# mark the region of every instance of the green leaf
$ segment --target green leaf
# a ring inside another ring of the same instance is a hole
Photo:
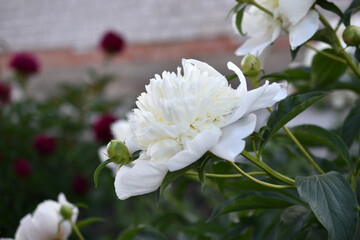
[[[346,71],[347,67],[345,63],[338,61],[322,54],[320,53],[324,52],[339,57],[336,51],[332,49],[325,49],[315,55],[312,61],[311,70],[312,70],[311,79],[314,86],[318,86],[324,84],[329,84],[334,82]]]
[[[349,26],[350,24],[351,15],[357,11],[359,11],[360,9],[360,0],[353,0],[349,7],[348,6],[348,10],[347,8],[344,13],[343,22],[345,26]]]
[[[105,220],[103,218],[97,217],[93,217],[91,218],[84,219],[82,220],[77,222],[77,224],[76,224],[79,229],[81,229],[90,225],[94,223],[100,222],[104,222]]]
[[[280,221],[277,230],[277,235],[276,239],[281,240],[296,239],[297,234],[299,233],[306,224],[310,216],[311,212],[309,209],[301,205],[296,205],[288,207],[284,210],[280,218]]]
[[[299,50],[300,50],[301,46],[297,47],[297,48],[293,50],[290,48],[291,57],[291,61],[294,61],[296,57]]]
[[[326,0],[317,0],[316,3],[317,4],[324,9],[325,9],[332,12],[336,14],[341,18],[343,18],[343,14],[341,10],[333,3]]]
[[[360,133],[360,99],[358,99],[355,103],[350,112],[346,118],[343,124],[341,131],[341,136],[349,148],[351,146],[354,140]]]
[[[262,140],[260,143],[260,152],[273,135],[288,122],[294,118],[299,114],[326,95],[328,93],[322,92],[310,92],[308,93],[290,96],[281,101],[278,106],[277,109],[272,112],[268,120],[267,125],[262,136]]]
[[[229,173],[232,168],[230,166],[227,162],[221,161],[223,162],[217,162],[211,165],[212,172],[218,174],[222,174]],[[226,183],[226,179],[224,178],[214,178],[213,180],[215,181],[221,193],[225,192],[224,191],[225,183]],[[259,185],[258,183],[257,185]]]
[[[242,36],[243,36],[247,35],[243,33],[241,23],[242,25],[242,20],[245,8],[246,8],[246,6],[242,8],[236,13],[235,25],[236,24],[237,29]]]
[[[261,193],[249,193],[241,196],[235,199],[223,202],[215,208],[211,215],[206,222],[210,222],[218,216],[227,213],[240,211],[244,210],[261,209],[268,209],[285,208],[289,206],[294,205],[288,201],[282,199],[275,194]]]
[[[319,41],[326,43],[327,43],[332,46],[335,41],[336,35],[335,35],[333,30],[327,27],[324,28],[318,31],[314,34],[310,40],[314,40]]]
[[[355,194],[346,180],[340,173],[334,171],[321,175],[317,175],[306,177],[296,177],[295,181],[300,197],[310,205],[310,207],[321,224],[327,229],[329,236],[328,236],[330,240],[352,240],[355,233],[358,218],[357,201]]]
[[[96,169],[94,173],[94,179],[95,187],[97,187],[98,183],[98,177],[99,175],[102,171],[105,166],[111,162],[113,162],[109,159],[107,159],[107,160],[101,163]]]
[[[301,125],[293,128],[293,134],[302,142],[307,142],[314,143],[317,145],[322,145],[326,146],[339,154],[340,157],[349,165],[352,170],[353,166],[351,159],[347,145],[344,142],[338,135],[323,128],[315,125]]]
[[[142,225],[125,231],[116,239],[119,240],[165,240],[164,236],[158,232],[154,230],[146,228],[147,227]]]
[[[161,195],[168,185],[174,181],[188,171],[196,167],[201,166],[201,165],[204,160],[203,158],[186,167],[177,171],[169,172],[168,172],[163,181],[159,189],[159,194]]]
[[[144,226],[139,226],[128,230],[126,230],[123,232],[121,234],[117,239],[118,240],[130,240],[134,239],[135,236],[146,227]]]

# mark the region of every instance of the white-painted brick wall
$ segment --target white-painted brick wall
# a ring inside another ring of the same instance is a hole
[[[123,34],[130,43],[174,41],[205,37],[213,37],[226,34],[232,34],[230,22],[225,18],[228,12],[235,4],[235,0],[102,0],[62,0],[58,1],[50,0],[0,0],[0,39],[5,40],[10,46],[12,50],[68,48],[84,49],[96,46],[101,35],[108,29],[113,29]]]

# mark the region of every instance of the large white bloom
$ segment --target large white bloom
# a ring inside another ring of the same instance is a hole
[[[243,31],[249,37],[242,46],[237,49],[235,53],[237,55],[244,55],[248,53],[258,56],[262,53],[264,49],[276,40],[279,36],[282,30],[288,31],[291,48],[294,49],[310,39],[314,34],[318,28],[319,14],[314,10],[310,9],[316,0],[254,0],[260,5],[271,12],[273,16],[254,6],[250,6],[248,10],[244,14],[242,22],[242,27]],[[235,27],[235,15],[233,21]],[[235,32],[239,31],[234,27]]]
[[[183,60],[183,76],[179,67],[177,73],[163,72],[162,76],[156,75],[146,87],[146,91],[138,97],[137,106],[130,120],[132,135],[126,138],[125,143],[132,149],[137,145],[142,151],[139,159],[120,168],[115,178],[115,189],[119,199],[125,199],[131,196],[152,192],[157,189],[168,171],[175,171],[183,168],[198,160],[204,154],[209,151],[220,157],[233,162],[236,156],[242,152],[245,146],[244,139],[253,132],[256,124],[256,115],[251,112],[258,109],[268,107],[286,96],[286,91],[275,83],[271,84],[267,82],[261,87],[248,92],[245,78],[240,69],[232,63],[228,62],[228,68],[234,71],[240,79],[240,85],[236,90],[230,87],[226,78],[210,66],[205,63],[195,60]]]
[[[78,208],[73,205],[66,200],[65,196],[61,193],[58,197],[58,202],[51,200],[47,200],[39,204],[33,213],[34,214],[28,214],[20,220],[20,224],[16,232],[15,236],[15,240],[41,240],[66,239],[71,235],[72,227],[69,221],[63,221],[63,218],[60,214],[60,209],[62,205],[69,205],[72,209],[72,221],[75,223],[78,215]]]

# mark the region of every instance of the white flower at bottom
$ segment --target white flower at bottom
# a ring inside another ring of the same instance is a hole
[[[179,67],[177,73],[163,72],[162,76],[156,75],[146,87],[146,92],[138,96],[137,106],[130,120],[132,136],[128,136],[125,141],[126,145],[133,146],[137,144],[142,151],[139,159],[119,169],[115,181],[115,189],[118,197],[122,199],[154,191],[160,186],[167,172],[181,169],[195,162],[208,151],[220,157],[233,162],[235,157],[242,152],[245,146],[244,139],[254,131],[256,124],[256,115],[251,112],[259,109],[271,106],[276,102],[286,97],[286,91],[276,83],[270,84],[266,82],[263,86],[248,92],[245,78],[240,69],[232,63],[228,62],[228,68],[234,71],[240,79],[240,85],[236,90],[230,87],[226,78],[206,63],[195,60],[183,60],[183,75]]]
[[[69,205],[72,209],[72,221],[75,223],[78,215],[78,208],[73,205],[66,200],[65,195],[61,193],[58,197],[58,202],[51,200],[47,200],[39,204],[33,213],[34,214],[28,214],[20,220],[20,224],[16,232],[15,236],[15,240],[41,240],[66,239],[71,235],[72,227],[69,221],[63,221],[63,218],[60,214],[60,209],[62,205]]]

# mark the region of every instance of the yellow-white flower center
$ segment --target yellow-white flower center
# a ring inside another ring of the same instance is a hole
[[[205,129],[214,128],[218,128],[229,116],[233,109],[237,106],[238,96],[235,90],[229,86],[225,77],[211,74],[207,71],[201,70],[194,65],[188,62],[184,62],[184,75],[181,74],[181,70],[179,67],[177,73],[163,72],[162,76],[156,75],[155,78],[150,80],[150,84],[146,86],[146,92],[140,95],[136,104],[138,108],[134,110],[134,115],[130,121],[134,137],[140,147],[152,161],[165,162],[177,153],[183,150],[185,143],[191,140],[200,132]]]

